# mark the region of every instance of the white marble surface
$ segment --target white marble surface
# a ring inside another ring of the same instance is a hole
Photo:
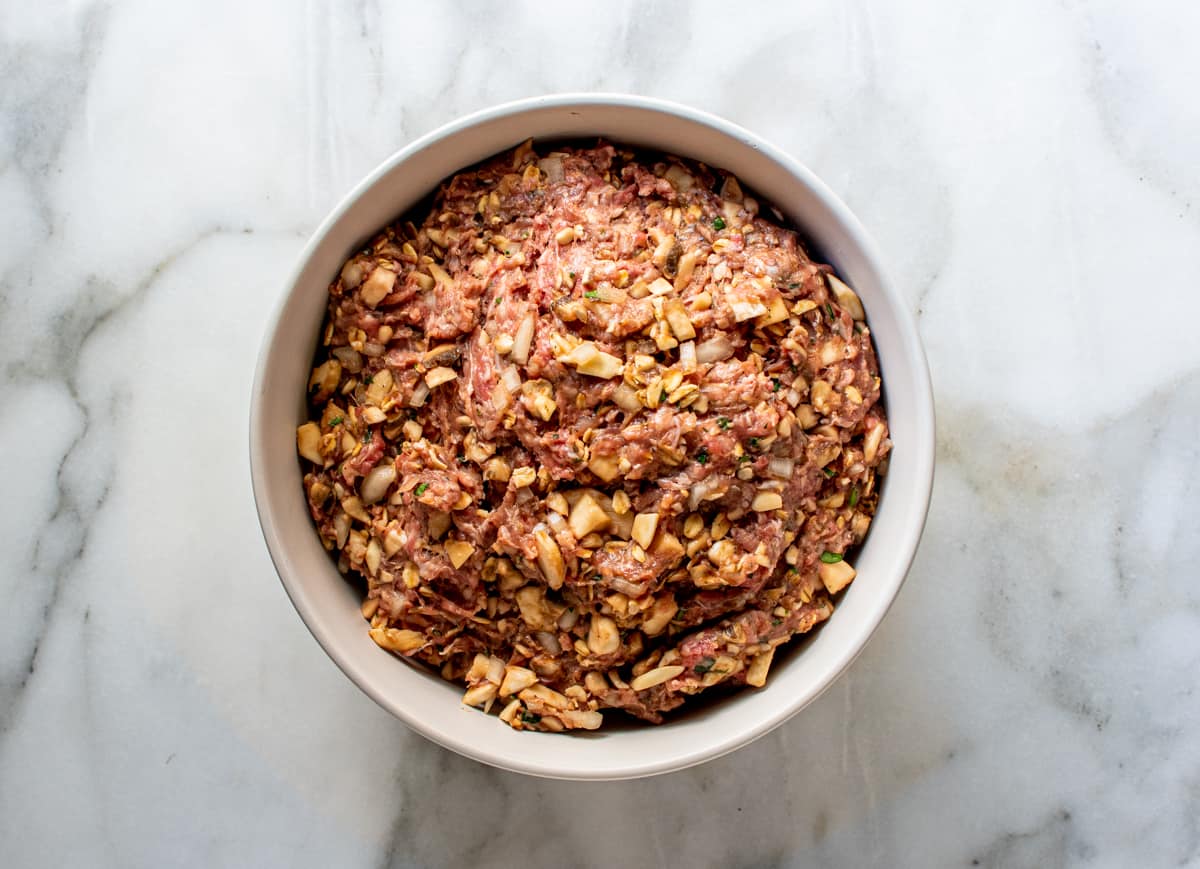
[[[1200,228],[1198,4],[1110,2],[650,3],[477,5],[307,2],[106,3],[5,1],[0,9],[0,427],[6,495],[0,506],[0,866],[121,866],[1200,866],[1200,457]],[[936,382],[940,439],[938,479],[927,532],[909,581],[884,626],[848,675],[794,721],[748,748],[696,769],[643,782],[585,785],[540,781],[491,770],[427,744],[377,708],[326,660],[286,601],[259,535],[248,486],[246,431],[250,377],[264,320],[306,235],[351,184],[401,144],[463,113],[511,98],[567,89],[632,91],[684,101],[745,124],[798,156],[840,192],[877,238],[919,319]]]

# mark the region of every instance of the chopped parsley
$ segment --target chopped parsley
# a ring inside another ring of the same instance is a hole
[[[695,665],[694,670],[697,674],[702,675],[708,673],[712,668],[715,663],[714,659],[710,657],[706,657]]]
[[[598,290],[589,290],[584,293],[584,297],[589,300],[597,301],[600,298]]]
[[[824,309],[826,313],[831,321],[835,319],[835,315],[830,303],[825,303]]]
[[[828,564],[834,564],[843,561],[843,555],[841,554],[828,551],[824,551],[820,557],[821,562]]]
[[[774,626],[778,626],[782,624],[782,620],[778,618],[773,618],[772,621],[772,625]]]
[[[718,216],[714,219],[712,223],[713,229],[718,231],[722,230],[726,228],[726,223],[723,217]]]
[[[363,384],[370,385],[373,379],[373,374],[368,374],[363,380]]]
[[[502,301],[502,297],[497,295],[494,299],[494,305],[498,305]]]
[[[858,503],[860,494],[858,486],[854,486],[851,490],[848,503],[851,508],[855,507]]]
[[[718,426],[723,430],[727,430],[731,424],[731,420],[726,417],[721,417],[717,419]]]
[[[780,379],[776,377],[777,378],[772,378],[773,386],[773,391],[778,392],[782,387],[782,383]]]
[[[704,465],[708,463],[710,457],[706,449],[702,449],[696,454],[695,459],[699,464]]]
[[[571,281],[574,281],[576,277],[576,273],[574,271],[570,271],[569,270],[568,275]]]
[[[334,417],[330,419],[328,425],[331,426],[335,426],[341,424],[343,421],[343,417],[339,415]]]
[[[757,437],[750,437],[747,442],[748,448],[758,450],[760,443],[760,439]]]
[[[753,461],[753,457],[744,454],[738,457],[738,462],[741,463]]]
[[[414,493],[416,497],[420,497],[429,487],[429,484],[426,482],[422,482],[415,488]]]
[[[540,715],[526,711],[521,713],[521,722],[528,724],[535,724],[539,723],[541,719]]]
[[[836,472],[831,468],[823,468],[822,471],[826,478],[832,478]]]
[[[366,443],[370,442],[373,436],[373,431],[369,428],[364,430],[362,437],[362,442]]]

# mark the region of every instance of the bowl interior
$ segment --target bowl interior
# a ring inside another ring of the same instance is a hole
[[[677,769],[723,754],[770,730],[816,697],[853,660],[892,602],[910,563],[924,521],[932,481],[933,411],[927,371],[912,319],[899,296],[890,289],[861,227],[841,202],[805,169],[742,129],[688,109],[638,98],[593,95],[539,99],[494,109],[452,124],[401,151],[358,186],[319,228],[303,255],[265,340],[252,402],[251,461],[255,496],[268,548],[286,588],[305,623],[342,670],[376,701],[432,740],[487,763],[532,774],[581,779],[626,778]],[[338,573],[314,532],[302,492],[300,467],[295,452],[295,429],[304,419],[305,386],[330,283],[344,261],[362,242],[431,192],[444,177],[527,139],[561,139],[597,136],[690,157],[731,171],[783,211],[815,249],[815,255],[833,264],[863,298],[882,368],[894,451],[878,514],[856,561],[858,576],[825,626],[772,670],[767,686],[680,716],[659,727],[624,728],[569,736],[511,731],[504,723],[460,704],[461,688],[380,651],[367,635],[356,588]]]

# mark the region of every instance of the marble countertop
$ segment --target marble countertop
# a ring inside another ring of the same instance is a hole
[[[4,866],[985,866],[1200,866],[1200,454],[1200,291],[1200,120],[1197,4],[883,2],[754,5],[619,2],[589,6],[243,2],[109,3],[0,4],[0,431],[7,495],[0,510],[0,860]],[[828,693],[784,727],[733,755],[684,772],[632,783],[577,784],[526,779],[459,758],[415,736],[359,692],[327,659],[287,602],[259,534],[248,482],[246,431],[251,376],[265,319],[306,236],[350,185],[402,144],[463,113],[513,98],[563,90],[622,90],[684,101],[750,127],[804,161],[841,194],[875,236],[918,319],[933,370],[939,414],[939,467],[927,532],[905,589],[864,655]]]

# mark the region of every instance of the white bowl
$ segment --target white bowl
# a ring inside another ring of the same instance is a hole
[[[849,209],[804,166],[742,128],[684,106],[633,96],[587,94],[552,96],[510,103],[455,121],[403,148],[361,182],[318,228],[304,250],[266,331],[253,389],[250,424],[250,454],[253,489],[263,533],[277,571],[301,618],[332,659],[371,698],[424,736],[459,753],[502,768],[546,777],[600,780],[646,776],[687,767],[730,752],[785,722],[825,690],[852,662],[881,621],[904,580],[923,528],[932,486],[934,450],[934,411],[928,370],[912,316],[885,276],[872,243]],[[630,726],[573,735],[513,731],[497,719],[461,705],[462,689],[380,650],[368,636],[357,590],[341,576],[319,541],[306,507],[294,430],[305,418],[306,382],[325,308],[327,288],[346,258],[368,238],[431,192],[446,176],[526,140],[595,136],[690,157],[728,170],[784,212],[816,249],[861,295],[876,342],[894,448],[877,515],[855,564],[859,573],[830,620],[773,668],[765,688],[751,689],[676,717],[661,726]]]

